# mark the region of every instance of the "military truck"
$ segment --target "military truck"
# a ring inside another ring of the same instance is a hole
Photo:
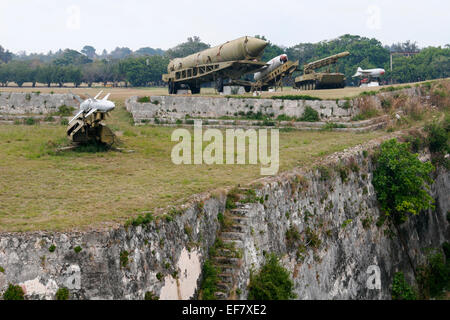
[[[338,59],[348,56],[351,53],[347,52],[343,52],[338,54],[322,59],[304,65],[304,71],[302,76],[295,78],[294,85],[294,89],[307,90],[329,89],[340,88],[344,88],[346,80],[345,75],[336,71],[334,74],[330,70],[331,66],[337,63]],[[315,72],[315,70],[326,66],[330,68],[325,72]]]
[[[223,88],[225,83],[228,79],[237,80],[243,75],[256,72],[267,65],[260,61],[263,51],[267,45],[266,41],[256,38],[246,36],[237,39],[183,58],[178,58],[171,61],[168,66],[168,73],[162,76],[162,80],[168,84],[168,88],[169,94],[176,94],[179,89],[190,89],[192,94],[196,94],[200,93],[201,84],[204,83],[214,82],[218,92],[223,92]]]

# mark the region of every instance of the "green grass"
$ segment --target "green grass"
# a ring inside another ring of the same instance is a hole
[[[63,125],[42,123],[38,126],[16,125],[0,125],[0,231],[26,231],[45,230],[60,231],[123,223],[146,212],[170,205],[182,204],[191,195],[215,189],[249,183],[260,177],[260,165],[224,165],[176,166],[171,161],[171,151],[176,142],[171,142],[172,128],[147,126],[143,127],[132,126],[131,116],[123,107],[123,102],[117,102],[117,107],[106,123],[119,135],[121,149],[135,151],[131,153],[114,151],[90,152],[70,151],[56,152],[57,147],[69,145]],[[370,133],[357,134],[345,132],[311,132],[294,131],[280,133],[280,172],[299,166],[307,166],[323,156],[354,146],[385,134],[381,131]]]

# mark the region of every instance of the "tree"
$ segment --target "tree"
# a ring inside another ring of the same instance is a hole
[[[0,62],[7,63],[12,60],[12,53],[10,51],[6,50],[0,45]]]
[[[134,52],[134,55],[137,56],[147,56],[160,55],[164,55],[164,51],[161,49],[156,49],[148,47],[143,47],[145,48],[141,48]]]
[[[65,73],[66,73],[65,78],[66,82],[72,82],[77,88],[82,82],[82,78],[83,76],[80,67],[72,66],[70,66],[66,68]]]
[[[176,58],[180,58],[199,52],[204,50],[210,48],[210,45],[203,42],[202,42],[200,38],[196,36],[192,37],[189,37],[186,42],[180,44],[173,48],[166,51],[166,56],[172,59]]]
[[[92,63],[90,64],[84,65],[82,68],[82,80],[87,83],[90,88],[94,82],[98,82],[100,79],[100,68],[98,64],[99,63]]]
[[[430,162],[423,163],[418,159],[417,154],[410,153],[410,148],[408,143],[398,143],[396,139],[392,139],[381,144],[379,154],[376,159],[376,167],[373,177],[373,184],[383,212],[388,216],[392,218],[397,225],[407,220],[408,214],[417,215],[422,211],[431,208],[433,203],[433,199],[428,193],[429,188],[428,184],[433,182],[429,175],[434,168]]]
[[[27,81],[29,81],[30,68],[23,62],[19,61],[9,62],[9,80],[14,82],[20,87],[22,87],[23,83]]]
[[[10,78],[9,73],[10,73],[9,68],[10,70],[9,65],[5,64],[0,64],[0,82],[4,88],[5,87],[9,84],[8,83]]]
[[[96,57],[96,51],[94,47],[88,45],[84,46],[80,53],[86,54],[85,55],[92,60]]]
[[[65,49],[61,54],[60,53],[58,58],[53,61],[54,64],[58,66],[77,65],[81,65],[86,64],[91,62],[93,61],[86,56],[77,51],[69,49]]]
[[[117,47],[116,48],[116,49],[111,52],[110,53],[108,56],[110,59],[123,59],[129,56],[133,53],[132,50],[126,47],[121,47],[123,48]]]
[[[38,69],[37,75],[36,77],[38,82],[46,84],[49,88],[53,82],[55,68],[53,65],[49,64],[45,64]]]

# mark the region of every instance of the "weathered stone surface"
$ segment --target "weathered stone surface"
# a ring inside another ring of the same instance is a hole
[[[29,299],[53,299],[58,288],[65,287],[69,289],[73,299],[142,299],[147,291],[167,299],[189,299],[195,295],[200,278],[201,266],[207,256],[208,249],[214,242],[218,225],[217,216],[219,212],[224,210],[225,197],[220,195],[205,200],[203,210],[194,205],[170,222],[163,219],[148,225],[98,232],[93,231],[81,233],[56,233],[45,232],[14,234],[0,234],[0,265],[5,269],[4,273],[0,273],[0,292],[4,291],[10,283],[22,285]],[[126,251],[128,261],[119,259]],[[193,231],[188,234],[185,230],[186,226],[190,226]],[[49,251],[50,245],[55,245],[54,253]],[[78,253],[73,249],[78,246],[83,249]]]
[[[402,271],[411,283],[414,279],[414,273],[408,257],[397,235],[392,234],[387,225],[378,228],[375,223],[380,215],[371,178],[373,167],[369,160],[360,153],[350,157],[356,161],[360,169],[358,173],[352,172],[345,184],[336,173],[324,182],[319,172],[298,172],[268,183],[257,192],[258,196],[268,200],[263,203],[247,204],[245,216],[247,220],[247,234],[244,241],[244,262],[240,272],[238,286],[242,293],[241,298],[246,298],[251,268],[257,269],[264,263],[264,252],[274,252],[283,257],[284,264],[292,272],[295,285],[295,291],[299,299],[390,299],[392,278],[395,272]],[[450,240],[450,226],[445,216],[450,208],[448,196],[450,189],[450,172],[440,170],[432,189],[432,194],[436,200],[436,210],[413,217],[401,227],[400,234],[406,240],[408,253],[411,258],[414,268],[425,261],[426,248],[440,248],[443,242]],[[371,274],[370,267],[375,265],[380,271],[381,289],[368,289],[367,282]],[[292,247],[287,246],[286,232],[294,226],[301,236],[301,240]],[[307,228],[320,238],[320,245],[308,244]],[[298,180],[307,181],[307,187],[299,183]]]
[[[298,299],[389,299],[393,273],[402,270],[410,282],[414,277],[408,254],[415,268],[424,261],[425,253],[423,249],[431,247],[436,248],[450,239],[450,228],[446,215],[450,207],[450,172],[441,170],[437,174],[431,192],[436,201],[436,210],[412,218],[399,231],[408,244],[406,252],[399,240],[386,226],[377,227],[376,222],[380,214],[374,190],[371,183],[373,168],[370,157],[364,158],[361,145],[351,150],[332,155],[326,165],[331,166],[338,161],[355,161],[360,171],[349,172],[348,181],[343,182],[335,170],[330,170],[330,177],[325,179],[318,170],[293,170],[275,177],[258,180],[253,187],[264,201],[246,204],[235,214],[240,225],[229,236],[236,234],[244,252],[237,283],[241,298],[247,298],[250,269],[258,270],[264,260],[264,254],[273,252],[283,257],[282,261],[292,274]],[[214,243],[219,226],[217,215],[225,210],[226,196],[219,195],[203,200],[204,205],[188,204],[184,213],[175,216],[173,221],[160,220],[147,225],[103,231],[53,233],[49,232],[10,234],[0,234],[0,266],[6,269],[0,275],[0,292],[6,290],[8,283],[21,284],[29,299],[53,299],[57,289],[63,286],[69,288],[73,299],[142,299],[148,290],[164,299],[188,299],[196,296],[201,276],[201,266],[207,257],[208,248]],[[367,282],[375,267],[380,269],[381,285],[380,290],[368,288]],[[286,241],[286,231],[294,226],[302,238],[294,245],[290,247]],[[54,252],[48,251],[52,243],[56,248]],[[78,246],[83,249],[78,253],[73,249]]]
[[[74,107],[75,109],[79,109],[79,103],[72,94],[47,94],[8,92],[0,92],[0,114],[10,114],[14,115],[27,114],[48,114],[58,112],[58,108],[63,105]]]
[[[210,118],[212,119],[229,116],[233,116],[243,112],[247,114],[250,112],[256,113],[261,112],[265,115],[270,115],[276,118],[280,115],[286,115],[292,117],[301,117],[306,107],[309,106],[316,110],[323,120],[337,120],[348,118],[358,113],[354,107],[344,108],[345,101],[325,101],[293,100],[238,98],[204,97],[184,96],[154,96],[150,97],[150,103],[141,103],[137,102],[138,97],[134,96],[126,100],[125,104],[127,109],[132,115],[136,123],[155,118],[164,119],[184,119],[188,116],[193,117]]]
[[[298,118],[302,116],[306,107],[309,106],[318,112],[321,121],[331,121],[335,122],[346,121],[359,114],[361,109],[368,106],[381,110],[383,100],[395,98],[402,95],[426,103],[427,97],[423,97],[420,88],[409,88],[391,92],[383,92],[373,96],[362,96],[346,100],[325,100],[321,101],[301,100],[263,99],[196,96],[152,96],[149,103],[141,103],[137,102],[138,97],[131,97],[125,101],[126,108],[132,115],[135,123],[139,123],[151,121],[156,118],[168,123],[174,123],[178,120],[189,118],[219,119],[223,117],[234,117],[251,112],[256,113],[260,112],[275,119],[281,115]]]

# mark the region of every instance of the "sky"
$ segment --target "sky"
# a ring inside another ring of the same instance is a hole
[[[104,49],[110,51],[117,47],[128,47],[134,50],[143,47],[160,48],[166,50],[184,41],[191,36],[199,36],[202,40],[214,46],[245,35],[263,35],[273,43],[288,47],[303,42],[316,42],[333,39],[345,34],[351,34],[377,38],[385,45],[408,40],[416,41],[420,47],[444,45],[450,43],[450,0],[318,0],[314,1],[292,0],[220,0],[172,0],[168,1],[140,0],[0,0],[0,45],[9,50],[16,53],[20,51],[43,53],[68,48],[79,50],[85,45],[90,45],[96,48],[98,54]]]

